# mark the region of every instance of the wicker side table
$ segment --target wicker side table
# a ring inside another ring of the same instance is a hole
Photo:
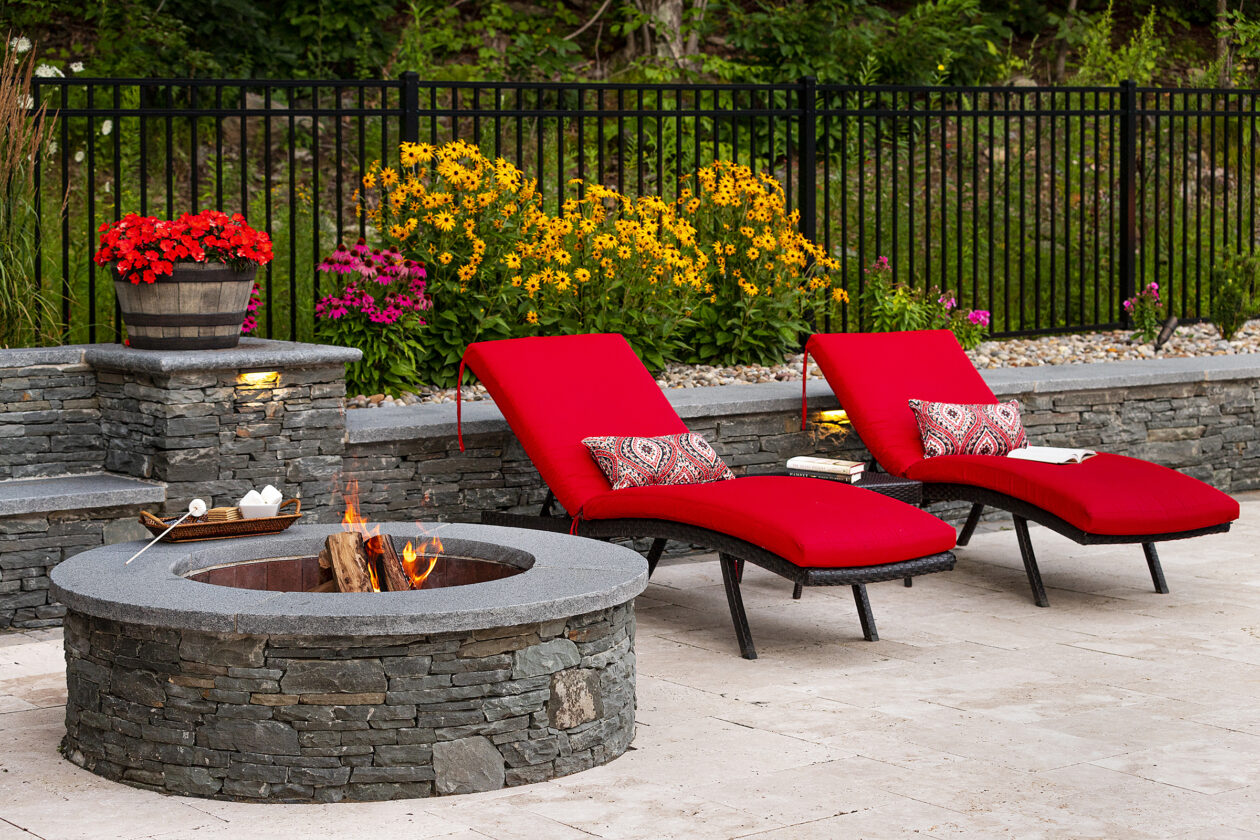
[[[903,502],[917,506],[921,505],[923,501],[923,486],[922,482],[885,473],[864,472],[860,480],[852,486],[874,491]]]
[[[851,486],[869,490],[918,507],[923,503],[923,486],[922,482],[885,473],[864,472],[860,480]],[[820,472],[816,473],[802,470],[793,470],[787,474],[842,481],[834,475]],[[803,593],[803,587],[797,583],[793,591],[793,599],[800,599]],[[908,587],[912,586],[914,579],[907,577],[903,584]]]

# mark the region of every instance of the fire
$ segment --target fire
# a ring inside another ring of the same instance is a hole
[[[379,526],[375,526],[369,531],[367,521],[360,512],[359,495],[359,488],[357,479],[348,479],[343,493],[346,508],[342,521],[343,530],[349,532],[357,532],[366,540],[379,534]],[[379,592],[383,591],[375,563],[368,562],[367,567],[372,591]]]
[[[434,569],[439,558],[444,550],[440,538],[435,537],[425,541],[417,551],[412,542],[408,541],[402,550],[402,561],[403,569],[410,579],[413,589],[420,589]],[[425,564],[427,559],[427,567],[420,571],[420,567]]]
[[[343,492],[346,509],[342,520],[343,530],[348,531],[357,531],[366,539],[379,534],[379,525],[375,526],[369,531],[368,522],[361,514],[359,500],[359,488],[357,479],[349,479]]]

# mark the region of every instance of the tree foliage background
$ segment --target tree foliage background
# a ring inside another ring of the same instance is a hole
[[[432,80],[609,79],[619,81],[787,81],[811,74],[826,83],[1021,83],[1110,78],[1118,73],[1158,83],[1253,83],[1260,52],[1260,21],[1247,18],[1242,0],[1076,0],[907,0],[898,3],[849,0],[404,0],[5,0],[0,3],[0,30],[35,40],[42,62],[83,65],[83,73],[94,76],[316,78],[393,76],[411,69]]]

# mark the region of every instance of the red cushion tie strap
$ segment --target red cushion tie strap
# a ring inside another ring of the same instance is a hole
[[[462,437],[462,406],[461,399],[463,378],[466,364],[465,360],[461,358],[457,382],[456,391],[457,427],[457,436],[459,449],[462,453],[465,449]]]
[[[571,526],[569,530],[569,535],[577,535],[580,523],[582,519],[583,508],[579,508],[579,510],[572,518]]]
[[[808,366],[809,358],[807,347],[804,352],[802,378],[801,420],[801,430],[806,432],[807,428],[806,386],[806,382],[808,371]]]

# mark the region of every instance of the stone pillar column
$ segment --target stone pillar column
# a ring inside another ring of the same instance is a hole
[[[166,513],[183,511],[191,498],[200,497],[217,506],[232,505],[250,489],[273,483],[288,497],[300,498],[309,522],[331,518],[334,481],[340,471],[345,447],[344,364],[360,359],[358,349],[244,338],[236,349],[175,352],[137,350],[116,345],[96,345],[85,350],[85,361],[96,369],[106,471],[167,482]]]

